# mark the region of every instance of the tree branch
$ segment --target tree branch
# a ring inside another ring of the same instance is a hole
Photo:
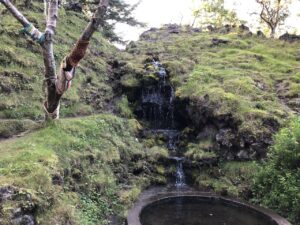
[[[103,23],[106,12],[108,5],[108,0],[100,0],[97,8],[92,18],[88,24],[68,56],[63,60],[56,84],[57,93],[61,95],[67,90],[70,85],[71,81],[74,77],[75,69],[82,58],[84,57],[89,44],[90,39],[101,23]]]
[[[10,0],[0,0],[0,3],[4,4],[4,5],[18,21],[22,24],[24,28],[22,31],[26,34],[28,35],[34,40],[41,44],[42,43],[44,42],[44,38],[45,38],[44,34],[40,32],[37,28],[35,28],[33,24],[31,24],[21,12],[12,4]]]
[[[53,37],[55,33],[56,26],[58,15],[57,17],[58,11],[58,0],[49,0],[48,5],[48,9],[45,33],[45,41],[42,46],[43,48],[43,56],[45,68],[45,78],[47,86],[47,100],[44,104],[45,109],[46,113],[46,117],[49,116],[55,118],[59,115],[58,114],[53,112],[55,112],[59,106],[59,100],[61,96],[58,96],[56,92],[56,86],[55,84],[57,79],[56,68],[55,60],[53,50]],[[50,114],[54,113],[53,115]]]
[[[25,27],[29,25],[30,25],[30,23],[22,13],[20,12],[19,11],[10,1],[11,0],[0,0],[0,3],[4,4],[4,5],[12,14],[21,24]]]
[[[81,36],[78,40],[75,46],[67,58],[67,66],[69,66],[76,67],[79,62],[84,56],[90,40],[93,34],[98,28],[100,24],[104,21],[104,17],[108,6],[108,1],[110,0],[100,0],[97,8],[92,18],[86,27]]]

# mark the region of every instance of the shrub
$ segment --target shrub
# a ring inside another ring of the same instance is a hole
[[[275,144],[271,147],[268,160],[257,174],[254,180],[254,190],[256,201],[275,210],[295,223],[299,224],[300,220],[300,143],[300,116],[291,121],[287,127],[282,129],[275,137]]]

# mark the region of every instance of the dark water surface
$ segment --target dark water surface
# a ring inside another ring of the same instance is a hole
[[[161,200],[146,207],[141,213],[140,217],[142,225],[274,225],[275,223],[265,216],[248,208],[243,208],[215,200],[207,200],[194,197],[175,197],[167,199]]]

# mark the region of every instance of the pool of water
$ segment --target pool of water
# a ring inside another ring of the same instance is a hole
[[[275,225],[277,224],[268,217],[263,214],[256,211],[255,210],[232,203],[215,199],[208,199],[191,196],[183,196],[179,197],[174,197],[162,199],[147,206],[141,211],[140,216],[141,224],[144,225]]]

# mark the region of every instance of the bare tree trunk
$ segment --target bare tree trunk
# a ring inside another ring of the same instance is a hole
[[[277,27],[271,27],[270,30],[271,28],[270,37],[270,38],[274,39],[275,38],[276,28]]]
[[[45,79],[47,87],[46,94],[47,98],[44,103],[45,117],[46,120],[51,119],[59,119],[59,101],[61,96],[57,96],[55,83],[57,78],[55,60],[53,50],[53,39],[55,32],[58,15],[58,0],[48,0],[47,10],[48,8],[46,21],[47,21],[45,33],[45,41],[42,46],[45,69]]]

